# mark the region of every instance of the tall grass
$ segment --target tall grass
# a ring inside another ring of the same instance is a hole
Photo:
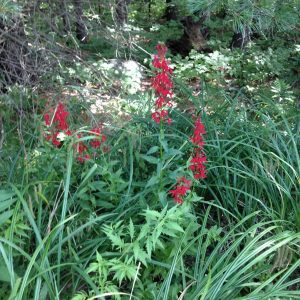
[[[296,129],[297,115],[288,118],[282,114],[278,114],[276,120],[267,115],[256,112],[260,120],[249,119],[250,111],[241,110],[236,112],[237,108],[233,105],[229,111],[226,118],[221,122],[218,116],[207,116],[205,120],[208,130],[207,150],[210,162],[208,171],[209,177],[207,186],[208,192],[205,196],[213,199],[229,210],[241,217],[248,215],[254,210],[261,210],[264,214],[289,221],[300,230],[299,174],[300,166],[299,152],[300,136]]]
[[[212,244],[206,230],[208,217],[207,213],[198,235],[183,249],[178,244],[178,252],[169,268],[168,276],[165,280],[156,299],[168,299],[168,293],[171,280],[175,273],[175,267],[178,266],[177,273],[181,273],[188,277],[189,281],[183,288],[184,299],[233,299],[269,299],[273,297],[283,297],[279,299],[298,299],[300,294],[299,286],[300,282],[299,273],[300,260],[296,253],[299,249],[300,234],[287,231],[276,234],[277,229],[281,226],[281,221],[260,222],[250,227],[245,231],[243,228],[248,221],[253,219],[259,211],[244,218],[225,234],[219,241]],[[194,274],[190,274],[189,269],[180,268],[180,261],[194,245],[197,245]],[[292,253],[291,257],[282,255],[278,260],[280,250],[286,247]]]

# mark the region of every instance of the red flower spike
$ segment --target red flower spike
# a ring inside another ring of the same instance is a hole
[[[205,164],[207,161],[207,160],[206,156],[199,154],[196,153],[190,162],[190,164],[189,169],[193,171],[194,177],[196,179],[204,179],[207,177],[206,174],[206,169]]]
[[[90,131],[93,133],[97,136],[99,136],[99,138],[97,138],[91,141],[90,143],[91,147],[96,149],[100,147],[102,143],[106,141],[106,137],[105,135],[101,133],[101,128],[97,127],[99,128],[94,128]],[[101,139],[100,137],[101,134]]]
[[[66,121],[66,119],[69,115],[69,112],[65,111],[65,109],[64,105],[60,102],[59,101],[53,120],[54,122],[58,122],[57,123],[58,130],[59,129],[63,131],[68,130],[68,126],[69,127]]]
[[[177,179],[178,184],[174,190],[170,190],[169,192],[174,199],[175,202],[182,205],[183,201],[182,197],[186,195],[187,191],[190,191],[191,181],[186,179],[185,177],[180,177],[182,178]]]
[[[154,88],[155,92],[158,97],[155,102],[155,111],[152,115],[152,119],[157,123],[164,122],[171,124],[171,119],[167,117],[169,112],[164,108],[171,107],[170,100],[173,96],[172,90],[173,86],[173,82],[171,80],[169,76],[172,72],[172,68],[169,67],[168,62],[165,57],[167,51],[167,47],[162,44],[157,44],[156,49],[158,54],[154,56],[152,63],[155,68],[161,70],[157,74],[152,80],[152,87]]]
[[[155,104],[157,108],[162,108],[164,104],[165,100],[165,98],[160,96],[156,101]]]
[[[52,126],[52,135],[48,135],[45,139],[49,140],[51,139],[53,145],[57,147],[61,145],[61,141],[59,141],[57,137],[60,132],[60,131],[64,131],[68,136],[72,135],[71,131],[69,130],[69,126],[66,120],[69,115],[69,112],[65,111],[65,106],[60,102],[59,102],[55,110],[51,109],[50,108],[49,112],[45,113],[44,118],[45,124],[47,127]],[[51,120],[50,114],[51,112],[52,115],[54,111],[54,114]]]
[[[204,140],[203,136],[206,132],[204,124],[202,123],[200,118],[197,118],[195,122],[195,128],[192,136],[190,139],[192,143],[197,147],[194,149],[192,159],[191,158],[189,169],[193,171],[194,178],[197,179],[204,179],[207,177],[206,174],[206,169],[205,164],[207,161],[207,159],[205,155],[203,147],[205,143]]]

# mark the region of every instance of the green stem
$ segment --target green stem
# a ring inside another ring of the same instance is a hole
[[[160,135],[159,139],[160,147],[160,161],[161,165],[163,161],[163,148],[162,143],[164,136],[164,130],[163,123],[164,122],[160,121]],[[163,172],[163,166],[161,166],[159,172],[159,188],[158,192],[159,194],[162,190],[163,192],[163,182],[162,178]]]

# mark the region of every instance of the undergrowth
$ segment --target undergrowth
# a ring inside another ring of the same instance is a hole
[[[153,93],[148,91],[141,105],[132,112],[130,120],[120,128],[112,124],[100,124],[94,115],[91,119],[78,100],[76,105],[65,101],[50,103],[47,109],[29,96],[31,110],[25,108],[20,120],[14,106],[2,106],[7,112],[6,118],[18,120],[10,127],[6,129],[6,140],[1,150],[0,233],[0,263],[1,299],[147,299],[300,299],[299,259],[300,231],[299,178],[300,171],[298,114],[290,112],[285,114],[275,100],[264,99],[255,107],[243,102],[248,96],[240,92],[233,96],[223,93],[223,104],[212,108],[208,103],[210,95],[204,84],[201,94],[195,95],[175,81],[174,95],[160,91],[164,97],[162,106],[157,102],[153,113]],[[190,99],[195,116],[175,105],[168,108],[168,103],[179,99]],[[191,166],[196,155],[201,158],[206,170],[200,177]],[[194,139],[198,128],[198,140]]]

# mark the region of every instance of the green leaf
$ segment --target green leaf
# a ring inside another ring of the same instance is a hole
[[[0,283],[1,281],[4,282],[8,282],[9,284],[10,280],[10,274],[8,270],[7,271],[7,267],[3,264],[3,266],[0,260]]]
[[[15,195],[13,192],[4,190],[0,190],[0,202],[7,200],[11,198]]]
[[[144,155],[140,155],[141,158],[152,164],[158,164],[159,162],[159,158],[154,157],[152,156]]]
[[[183,153],[183,152],[177,149],[171,148],[165,153],[169,156],[182,155]]]
[[[97,206],[109,209],[111,209],[115,207],[115,205],[108,201],[100,200],[96,200],[96,204]]]
[[[149,155],[154,153],[158,151],[159,149],[159,147],[157,146],[152,146],[148,151],[146,154]]]
[[[146,241],[146,249],[149,256],[150,257],[151,257],[152,249],[153,248],[152,245],[152,241],[150,237],[148,237],[148,239]]]
[[[158,184],[159,180],[158,176],[152,176],[147,183],[145,187],[146,188],[147,188],[156,184]]]
[[[111,241],[113,245],[119,248],[124,248],[124,244],[125,245],[123,240],[118,236],[112,235],[113,234],[108,234],[108,236]]]
[[[10,210],[6,211],[0,215],[0,225],[1,225],[7,221],[13,214],[13,210]]]
[[[7,200],[5,200],[0,202],[0,212],[3,211],[11,206],[16,200],[17,199],[12,199],[14,198]]]
[[[152,219],[156,220],[161,218],[162,216],[160,212],[153,210],[146,210],[145,214],[146,218]]]
[[[141,230],[138,237],[138,240],[142,240],[143,238],[147,237],[150,231],[150,228],[148,224],[147,224],[143,225],[143,226]]]
[[[183,233],[184,231],[183,229],[178,223],[174,222],[167,222],[166,225],[167,228],[174,231],[179,231]]]

